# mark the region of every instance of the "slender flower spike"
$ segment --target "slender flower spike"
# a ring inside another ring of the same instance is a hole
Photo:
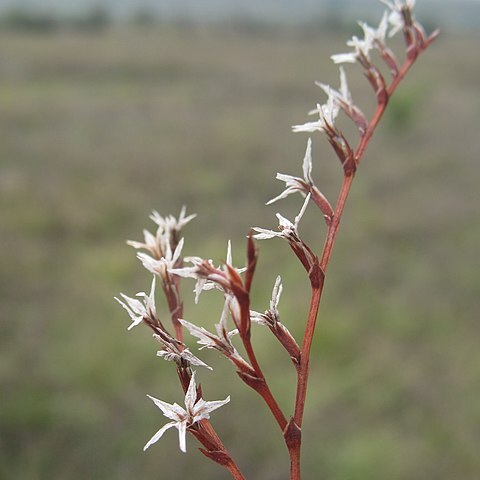
[[[185,397],[185,409],[175,403],[170,404],[149,395],[147,395],[162,412],[164,416],[172,420],[157,431],[144,447],[144,451],[159,440],[167,430],[173,427],[177,428],[179,435],[179,447],[182,452],[186,452],[186,430],[199,421],[210,418],[210,413],[224,405],[230,401],[229,395],[224,401],[205,401],[201,398],[197,398],[197,389],[195,381],[195,372],[193,372],[191,378]]]
[[[150,319],[155,324],[159,323],[156,312],[154,293],[155,295],[155,277],[153,277],[150,294],[148,295],[143,292],[138,293],[136,297],[143,297],[143,302],[135,298],[129,297],[121,293],[120,295],[123,297],[124,301],[123,301],[116,297],[113,298],[127,311],[132,321],[128,329],[129,330],[138,325],[145,319]]]

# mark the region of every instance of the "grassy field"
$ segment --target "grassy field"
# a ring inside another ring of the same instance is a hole
[[[141,448],[164,420],[145,394],[180,403],[181,396],[172,367],[155,357],[156,346],[145,328],[127,332],[128,319],[112,298],[120,291],[130,294],[148,288],[150,279],[124,240],[139,239],[153,207],[164,214],[177,213],[184,203],[199,216],[186,230],[186,254],[224,259],[227,239],[232,239],[238,264],[243,261],[244,237],[251,225],[273,227],[277,210],[292,218],[300,207],[300,196],[268,208],[262,205],[283,188],[274,178],[277,171],[298,175],[307,138],[290,133],[290,125],[306,121],[306,112],[322,97],[313,80],[337,84],[337,73],[328,55],[344,51],[345,36],[309,31],[244,32],[225,28],[161,28],[154,30],[111,30],[95,35],[60,33],[50,35],[0,34],[0,322],[0,479],[226,479],[224,471],[204,460],[189,437],[189,455],[180,454],[173,431],[145,454]],[[304,444],[305,479],[339,480],[478,480],[480,476],[480,362],[479,177],[480,67],[473,52],[480,38],[443,35],[419,63],[401,87],[373,141],[353,187],[330,269],[313,355]],[[286,479],[287,456],[276,428],[260,401],[238,381],[230,366],[214,353],[205,351],[203,357],[216,371],[199,373],[208,400],[232,396],[232,402],[214,416],[214,424],[249,478],[267,480]],[[284,243],[262,242],[254,308],[265,310],[275,276],[281,273],[285,285],[280,314],[292,332],[300,334],[307,305],[307,283]],[[258,329],[256,343],[265,370],[286,411],[291,411],[293,396],[289,361],[270,337]],[[325,193],[334,199],[342,173],[323,137],[314,137],[314,178]],[[189,284],[185,284],[186,319],[208,325],[219,318],[218,301],[208,294],[193,308]],[[371,111],[373,98],[358,70],[348,68],[355,96],[364,110]],[[312,209],[302,227],[305,237],[320,249],[325,228]]]

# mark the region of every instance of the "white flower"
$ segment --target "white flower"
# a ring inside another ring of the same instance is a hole
[[[167,273],[169,270],[174,268],[180,258],[182,249],[184,244],[184,239],[182,238],[176,247],[173,253],[169,241],[167,238],[165,245],[166,246],[164,254],[160,259],[156,259],[142,252],[137,254],[137,258],[140,259],[145,268],[154,274],[159,276],[163,279],[166,279]]]
[[[158,228],[155,236],[146,229],[143,230],[144,238],[144,242],[132,241],[130,240],[126,243],[136,249],[145,249],[151,252],[155,257],[159,258],[162,256],[163,248],[163,238],[162,240],[163,233],[162,229]]]
[[[306,210],[311,195],[308,193],[299,213],[295,218],[294,223],[291,222],[279,213],[275,214],[279,220],[279,224],[278,231],[270,230],[258,227],[253,227],[253,230],[257,232],[253,237],[259,240],[270,239],[276,237],[284,238],[288,240],[297,242],[299,241],[298,230],[298,225]]]
[[[226,262],[224,266],[216,268],[211,259],[207,260],[199,257],[186,257],[185,261],[194,265],[192,267],[176,268],[169,269],[170,273],[186,278],[192,278],[197,280],[194,290],[195,294],[195,303],[198,303],[200,294],[204,290],[210,290],[216,287],[227,294],[230,290],[230,283],[227,265],[233,267],[232,262],[231,243],[229,240],[227,248]],[[235,268],[236,273],[243,273],[246,268]]]
[[[281,281],[281,277],[277,276],[272,292],[272,296],[270,302],[270,308],[264,314],[254,311],[250,311],[251,319],[252,321],[261,325],[273,325],[279,321],[279,315],[278,306],[283,288]]]
[[[157,260],[167,255],[167,250],[172,248],[176,249],[179,242],[179,233],[186,224],[196,217],[196,213],[185,217],[186,207],[183,206],[178,219],[171,215],[163,218],[156,210],[149,216],[158,226],[155,236],[147,230],[143,230],[144,238],[144,242],[132,241],[127,241],[127,244],[137,249],[147,249],[153,256]]]
[[[165,230],[165,231],[172,230],[180,231],[187,224],[197,216],[196,214],[192,214],[186,217],[186,206],[183,206],[179,215],[178,219],[171,215],[166,217],[162,217],[158,212],[154,210],[150,216],[150,217],[157,225]]]
[[[389,33],[389,37],[393,37],[397,33],[402,30],[405,26],[405,16],[413,20],[412,16],[415,5],[415,0],[379,0],[383,3],[391,10],[391,12],[388,17],[388,21],[392,27]]]
[[[263,314],[255,311],[250,311],[250,315],[252,322],[267,326],[285,348],[296,365],[298,365],[300,358],[300,349],[295,339],[289,331],[280,321],[280,317],[278,309],[281,294],[283,289],[280,276],[277,276],[273,289],[269,309],[264,312]]]
[[[376,30],[370,26],[365,22],[359,22],[359,24],[362,28],[364,32],[364,36],[369,39],[368,41],[374,46],[385,46],[385,43],[388,25],[388,13],[389,12],[385,11],[380,22]]]
[[[229,275],[227,266],[232,268],[239,274],[240,274],[246,271],[246,267],[238,268],[233,266],[233,260],[231,240],[228,240],[227,245],[227,250],[225,264],[217,268],[217,270],[222,271],[227,278]],[[228,294],[228,289],[225,290],[224,281],[216,281],[214,276],[210,275],[211,279],[206,282],[203,287],[203,290],[210,290],[216,288]]]
[[[380,25],[376,31],[365,23],[360,23],[360,25],[363,29],[364,33],[364,37],[361,41],[358,37],[354,36],[347,42],[347,46],[352,47],[354,52],[338,53],[330,57],[334,63],[355,63],[358,61],[366,68],[368,68],[370,64],[370,50],[376,47],[375,42],[383,42],[385,38],[386,24],[386,18],[382,18]]]
[[[267,202],[267,206],[294,193],[299,192],[304,195],[309,193],[313,185],[313,181],[311,176],[312,168],[312,154],[311,156],[312,143],[310,137],[307,142],[307,146],[303,162],[303,179],[301,178],[289,175],[279,173],[278,172],[276,178],[286,183],[286,189],[278,196]]]
[[[334,128],[334,121],[339,112],[339,108],[335,101],[334,95],[329,91],[326,105],[317,104],[317,108],[313,111],[319,114],[319,120],[314,122],[308,122],[304,124],[292,126],[292,131],[296,133],[301,132],[309,132],[322,131],[327,132]]]
[[[332,55],[331,58],[335,64],[346,63],[355,63],[358,61],[364,66],[369,63],[369,52],[373,47],[372,38],[367,37],[362,40],[355,36],[353,36],[346,44],[350,47],[354,47],[354,51],[352,52],[337,54]]]
[[[204,367],[210,370],[214,370],[212,368],[190,352],[189,348],[180,348],[185,346],[180,342],[169,335],[165,332],[160,332],[163,334],[153,334],[154,338],[162,344],[163,348],[162,350],[157,351],[157,355],[167,361],[174,361],[179,367],[183,367],[191,365],[200,366]]]
[[[340,87],[338,91],[329,86],[320,82],[315,82],[327,95],[331,96],[336,105],[342,109],[356,124],[362,133],[367,129],[367,122],[365,117],[361,110],[353,103],[352,96],[347,81],[347,77],[344,69],[341,65],[339,68],[340,74]],[[309,114],[319,113],[318,107],[317,109],[310,111]]]
[[[193,324],[183,319],[179,319],[180,323],[190,332],[190,334],[198,338],[197,344],[202,345],[200,349],[207,348],[213,348],[229,355],[227,356],[237,356],[238,354],[231,341],[231,337],[238,333],[237,329],[230,331],[228,331],[227,321],[230,308],[231,297],[227,297],[222,312],[220,320],[215,326],[216,334],[212,334],[204,328]]]
[[[113,298],[127,311],[132,321],[128,328],[128,331],[142,322],[144,318],[156,318],[155,297],[154,299],[155,287],[155,277],[153,277],[150,294],[148,295],[142,291],[135,296],[143,297],[143,302],[137,299],[127,296],[122,293],[120,295],[124,298],[125,302],[116,297]]]
[[[188,389],[185,395],[185,409],[176,404],[170,404],[149,395],[147,395],[162,412],[164,416],[172,420],[157,431],[144,447],[144,451],[159,440],[167,430],[173,427],[177,428],[179,435],[179,447],[182,452],[186,452],[186,433],[187,429],[197,422],[210,418],[210,413],[224,405],[230,401],[229,395],[224,401],[205,401],[201,398],[197,399],[197,390],[195,380],[195,372],[193,372]]]
[[[176,363],[180,363],[183,361],[187,362],[192,365],[201,366],[210,370],[214,370],[212,368],[190,352],[191,351],[187,348],[181,351],[176,352],[172,350],[166,348],[163,350],[157,351],[157,355],[165,360],[170,361],[175,361]]]
[[[339,69],[340,73],[340,88],[338,91],[325,84],[319,82],[315,82],[328,96],[329,94],[340,107],[342,104],[351,105],[353,104],[351,93],[348,86],[347,79],[344,68],[340,67]],[[318,108],[308,113],[319,113]]]

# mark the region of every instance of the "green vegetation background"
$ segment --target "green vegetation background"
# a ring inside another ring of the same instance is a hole
[[[140,238],[151,210],[177,214],[183,204],[199,216],[186,230],[186,254],[224,259],[227,239],[232,239],[237,263],[243,263],[244,237],[251,225],[275,227],[275,211],[293,218],[302,201],[295,196],[270,208],[263,204],[283,188],[274,178],[277,171],[299,175],[307,137],[290,133],[290,124],[307,121],[306,112],[323,97],[313,80],[337,84],[337,73],[328,56],[345,50],[344,42],[352,32],[335,34],[321,29],[302,31],[175,26],[154,28],[114,28],[94,33],[59,30],[50,34],[0,33],[0,278],[1,312],[0,359],[0,479],[227,479],[226,473],[201,457],[190,437],[187,456],[180,453],[172,430],[145,454],[141,447],[166,420],[144,394],[148,393],[171,402],[182,400],[172,366],[154,356],[157,348],[146,329],[125,330],[129,320],[112,298],[120,291],[130,294],[149,288],[150,278],[124,240]],[[480,473],[479,241],[479,174],[480,68],[473,52],[479,38],[444,34],[413,70],[399,90],[363,162],[350,197],[330,269],[314,347],[304,440],[305,479],[358,480],[478,480]],[[209,350],[201,355],[215,370],[198,372],[207,400],[233,396],[230,404],[216,413],[212,421],[249,479],[287,479],[287,457],[278,430],[257,397],[240,383],[229,364]],[[280,308],[284,323],[299,336],[306,314],[308,290],[304,275],[281,240],[262,243],[254,307],[265,310],[276,274],[281,274],[286,285]],[[291,412],[293,374],[287,357],[265,331],[256,330],[256,344],[266,373],[286,412]],[[314,136],[314,178],[333,201],[340,182],[340,167],[321,135]],[[205,293],[198,307],[192,306],[191,284],[185,282],[186,319],[208,325],[218,320],[220,303],[213,293]],[[325,229],[322,220],[312,207],[301,227],[305,236],[320,250]],[[355,98],[370,113],[374,99],[355,67],[348,68]]]

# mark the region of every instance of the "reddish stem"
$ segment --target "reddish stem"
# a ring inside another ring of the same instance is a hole
[[[290,456],[290,479],[296,479],[300,480],[301,478],[300,452],[300,450],[301,444],[299,443],[298,447],[289,450]]]
[[[320,284],[312,287],[312,295],[305,333],[302,345],[300,366],[297,371],[297,385],[294,420],[300,430],[303,420],[309,373],[309,359],[324,283],[324,277],[322,277]],[[320,259],[320,269],[325,273],[330,260],[337,235],[340,222],[348,195],[354,179],[354,172],[345,175],[333,215],[332,220],[328,227],[326,238]],[[387,94],[385,100],[378,104],[377,108],[355,152],[355,163],[358,165],[385,110],[389,99],[414,62],[415,58],[407,58],[402,67],[387,89]],[[300,467],[300,451],[301,441],[295,447],[289,448],[290,458],[290,480],[301,480]]]
[[[230,463],[225,466],[229,471],[231,475],[234,480],[245,480],[245,478],[241,472],[236,464],[232,461],[232,463]]]
[[[216,463],[219,463],[229,471],[234,480],[246,480],[239,468],[231,457],[228,451],[216,433],[211,424],[208,420],[203,420],[199,422],[199,429],[192,430],[191,432],[204,447],[205,447],[206,451],[201,450],[204,454],[208,452],[217,452],[221,453],[222,461]]]
[[[295,405],[294,418],[295,422],[300,428],[302,424],[306,393],[308,381],[310,352],[319,306],[321,296],[323,288],[324,282],[322,281],[318,288],[312,288],[312,296],[305,334],[302,346],[300,365],[297,371],[297,388]]]
[[[243,339],[245,350],[252,366],[255,371],[257,378],[261,381],[253,388],[261,395],[278,424],[283,433],[287,425],[287,420],[269,388],[264,375],[258,362],[249,337]]]

